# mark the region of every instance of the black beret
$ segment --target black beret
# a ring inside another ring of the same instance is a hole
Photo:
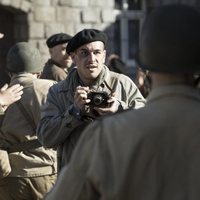
[[[72,38],[69,42],[66,49],[67,53],[69,54],[69,53],[74,51],[81,46],[88,43],[96,41],[102,41],[105,45],[107,41],[107,35],[103,32],[99,30],[93,29],[85,29],[79,32],[73,37]]]
[[[69,40],[73,37],[69,35],[64,33],[57,33],[59,34],[55,34],[51,36],[47,39],[46,43],[49,48],[51,48],[59,44],[61,44],[69,42]]]

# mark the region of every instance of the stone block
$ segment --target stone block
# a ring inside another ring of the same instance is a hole
[[[64,25],[63,23],[59,23],[53,22],[54,23],[49,23],[45,25],[45,34],[47,38],[56,33],[64,32],[65,31],[64,29]]]
[[[35,12],[35,20],[39,22],[51,22],[55,20],[55,9],[54,7],[46,6],[36,6],[34,10]]]
[[[30,22],[29,29],[29,37],[33,39],[34,38],[44,38],[44,24],[42,23],[32,22],[31,24]]]
[[[20,9],[25,12],[27,13],[30,9],[31,11],[31,3],[27,1],[22,1],[21,6],[20,4]]]
[[[89,9],[84,9],[82,12],[82,22],[85,23],[90,23],[88,22],[93,23],[97,23],[101,21],[100,18],[100,9],[96,8],[87,8]]]
[[[51,5],[51,0],[34,0],[34,4],[36,5],[49,6]]]
[[[61,0],[59,1],[60,5],[63,5],[73,7],[88,7],[89,3],[89,0]]]
[[[73,21],[75,23],[80,23],[81,19],[80,9],[76,8],[70,8],[66,7],[62,6],[64,7],[58,7],[56,10],[56,14],[57,12],[56,17],[57,21],[62,22]]]
[[[64,24],[64,32],[68,34],[73,36],[75,32],[75,27],[73,22],[71,21],[67,22]]]
[[[0,1],[2,5],[10,5],[11,4],[11,0],[2,0]]]
[[[115,22],[116,18],[114,12],[114,10],[107,9],[103,9],[105,10],[102,10],[101,15],[102,22]]]
[[[20,8],[21,2],[21,0],[12,0],[10,3],[11,6],[15,8]]]
[[[43,40],[38,40],[37,42],[37,46],[39,50],[41,53],[42,54],[48,54],[49,51],[47,45],[46,44],[46,40],[42,39]]]
[[[89,6],[94,7],[100,7],[105,8],[105,4],[106,6],[106,8],[114,8],[114,0],[89,0]]]

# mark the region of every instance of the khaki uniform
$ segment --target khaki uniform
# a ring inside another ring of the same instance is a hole
[[[61,166],[69,162],[70,157],[78,139],[82,131],[86,125],[90,122],[77,119],[77,118],[69,113],[69,108],[73,105],[74,95],[77,86],[82,85],[75,67],[70,73],[66,80],[62,81],[55,85],[50,89],[48,97],[47,102],[42,109],[41,120],[38,125],[37,134],[40,141],[44,146],[49,147],[59,147],[59,151],[61,155]],[[105,91],[111,93],[104,83],[105,81],[116,93],[116,97],[121,104],[123,109],[132,108],[138,108],[144,106],[145,100],[135,85],[130,78],[122,74],[118,74],[114,72],[109,71],[109,69],[105,66],[95,85],[92,89],[96,91]]]
[[[92,124],[83,134],[78,143],[69,165],[63,169],[54,188],[45,200],[62,200],[65,196],[65,200],[92,199],[101,199],[108,200],[112,199],[125,200],[145,200],[149,199],[158,200],[181,200],[185,199],[192,200],[199,200],[200,194],[199,186],[200,184],[200,136],[199,132],[200,128],[200,97],[195,89],[182,85],[174,85],[153,89],[149,96],[145,107],[134,111],[130,110],[121,114],[106,118],[97,123]]]
[[[11,172],[8,177],[4,178],[0,182],[1,197],[4,198],[4,195],[13,195],[7,199],[42,199],[42,196],[51,188],[56,177],[56,151],[52,149],[48,149],[43,147],[40,147],[18,152],[9,153],[9,159],[11,167]],[[37,79],[31,74],[27,73],[23,73],[12,77],[11,84],[20,83],[24,88],[22,97],[20,101],[35,124],[35,130],[40,117],[40,107],[46,100],[46,96],[48,92],[49,87],[55,83],[54,81]],[[37,139],[36,133],[31,126],[29,122],[22,113],[16,103],[10,105],[6,111],[2,125],[0,135],[0,142],[1,146],[6,147],[11,147],[16,144],[18,144],[32,140]],[[44,186],[37,189],[37,184],[42,185],[38,182],[44,179],[45,181],[48,179],[52,180],[48,183],[43,182]],[[16,193],[10,193],[11,189],[10,185],[15,185]],[[30,183],[26,186],[24,185],[24,179],[28,179]],[[21,193],[21,198],[16,198],[17,191]],[[37,190],[34,193],[39,195],[32,196],[33,190]],[[26,187],[29,188],[29,194],[27,195]],[[22,196],[26,194],[28,198]],[[31,178],[35,180],[31,182]],[[14,181],[17,184],[13,184]]]
[[[61,67],[51,59],[49,59],[45,65],[43,69],[43,71],[40,78],[43,79],[47,79],[54,80],[58,82],[62,80],[66,79],[68,73]]]

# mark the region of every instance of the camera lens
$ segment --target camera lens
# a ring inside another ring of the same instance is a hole
[[[95,95],[93,99],[94,104],[96,105],[100,105],[104,100],[102,95]]]

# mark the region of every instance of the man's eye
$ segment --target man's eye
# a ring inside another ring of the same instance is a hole
[[[89,53],[86,51],[82,51],[80,52],[81,56],[87,56]]]
[[[94,53],[95,55],[102,54],[102,51],[95,51]]]

